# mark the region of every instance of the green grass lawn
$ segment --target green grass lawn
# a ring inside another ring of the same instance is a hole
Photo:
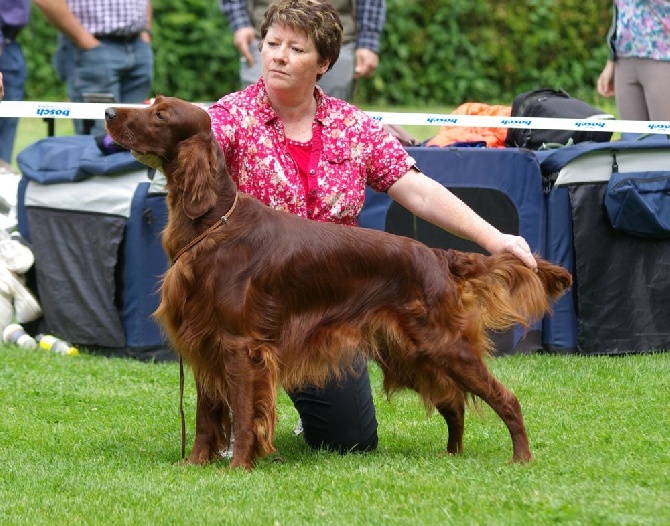
[[[402,393],[389,402],[382,396],[379,370],[371,371],[379,421],[380,447],[374,454],[342,456],[309,450],[291,431],[298,417],[285,393],[279,396],[279,421],[276,444],[285,463],[262,459],[253,473],[227,470],[227,459],[204,467],[180,466],[179,373],[177,363],[153,364],[88,355],[69,357],[0,346],[0,398],[4,414],[0,422],[0,524],[143,524],[361,525],[366,524],[415,525],[457,524],[506,525],[568,524],[573,525],[670,525],[670,436],[668,432],[670,353],[616,357],[592,357],[537,355],[490,359],[491,370],[520,397],[535,460],[527,465],[510,464],[511,442],[506,428],[487,406],[467,414],[463,456],[445,456],[446,426],[438,415],[427,416],[414,393]],[[193,438],[195,395],[190,373],[185,393],[189,449]]]
[[[280,393],[276,445],[285,463],[262,459],[253,473],[227,470],[227,459],[202,467],[180,465],[179,372],[177,363],[151,364],[84,354],[72,358],[0,345],[0,466],[0,525],[144,524],[357,525],[377,524],[400,525],[661,525],[670,524],[670,435],[668,425],[670,353],[608,357],[537,355],[490,359],[491,370],[521,399],[535,461],[527,465],[510,464],[511,441],[504,425],[488,407],[467,413],[463,456],[445,456],[446,426],[437,414],[427,416],[416,395],[407,391],[388,401],[382,396],[379,370],[371,369],[378,414],[380,446],[374,454],[342,456],[310,450],[291,433],[298,417],[286,394]],[[16,151],[47,135],[45,123],[38,119],[21,119]],[[194,432],[195,392],[189,374],[185,401],[189,450]],[[419,139],[434,135],[436,127],[406,127]],[[57,135],[72,134],[70,121],[56,120]]]

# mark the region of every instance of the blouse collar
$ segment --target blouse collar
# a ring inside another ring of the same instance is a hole
[[[278,117],[270,102],[269,96],[267,92],[263,78],[260,78],[253,87],[257,90],[255,97],[259,108],[260,118],[264,124],[268,124]],[[330,99],[318,85],[316,84],[314,94],[317,101],[317,107],[315,116],[315,120],[323,124],[327,123],[329,113],[329,109],[331,105]]]

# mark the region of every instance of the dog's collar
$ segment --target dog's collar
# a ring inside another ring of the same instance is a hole
[[[172,260],[172,265],[174,265],[180,257],[221,225],[227,224],[229,218],[235,209],[239,199],[239,193],[236,192],[233,204],[227,213],[223,215],[220,219],[205,231],[203,232],[181,249],[178,252]]]

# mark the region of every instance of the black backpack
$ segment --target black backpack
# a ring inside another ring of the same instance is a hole
[[[578,99],[573,98],[565,90],[546,88],[521,93],[514,98],[511,113],[511,117],[537,117],[582,119],[601,115],[605,118],[612,118],[612,116]],[[609,142],[613,132],[605,131],[581,130],[549,130],[539,129],[509,128],[505,143],[509,147],[519,147],[536,150],[559,145],[574,144],[582,142]]]

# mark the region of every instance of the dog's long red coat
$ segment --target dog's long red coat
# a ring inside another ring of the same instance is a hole
[[[550,301],[559,297],[572,283],[569,272],[540,259],[535,273],[510,254],[492,256],[429,248],[417,241],[377,231],[314,222],[268,208],[250,196],[239,194],[225,167],[224,158],[212,134],[208,114],[193,104],[174,98],[160,97],[147,109],[109,108],[106,115],[108,132],[115,141],[133,151],[141,161],[163,170],[167,179],[169,219],[162,239],[168,256],[176,259],[163,278],[160,304],[156,315],[178,352],[192,368],[198,391],[195,439],[189,461],[200,464],[215,459],[227,442],[229,407],[232,412],[235,438],[232,466],[252,469],[255,459],[272,451],[276,422],[276,390],[279,383],[289,390],[308,383],[322,384],[361,352],[380,364],[386,392],[407,388],[417,391],[428,408],[436,407],[445,419],[448,429],[447,452],[462,452],[465,395],[471,393],[487,402],[506,424],[512,437],[514,461],[528,461],[531,455],[519,402],[516,397],[488,372],[484,359],[490,348],[487,329],[500,330],[541,317],[550,310]]]

